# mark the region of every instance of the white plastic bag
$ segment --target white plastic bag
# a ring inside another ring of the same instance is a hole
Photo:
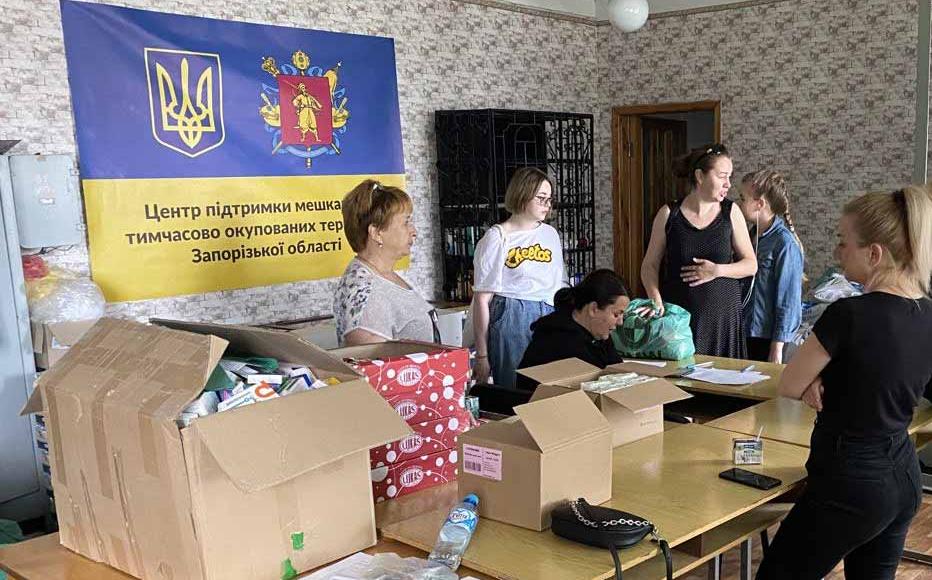
[[[862,292],[860,288],[849,281],[846,278],[842,273],[834,273],[826,280],[817,286],[814,291],[814,298],[820,302],[831,303],[843,298],[860,295]]]
[[[402,558],[394,553],[384,553],[371,556],[362,553],[358,553],[327,568],[309,575],[305,580],[458,580],[459,576],[445,566],[416,557]]]
[[[104,313],[106,302],[100,289],[90,278],[78,277],[64,270],[51,268],[45,277],[27,281],[27,299],[32,320],[39,323],[53,323],[78,320],[92,320],[101,317]]]

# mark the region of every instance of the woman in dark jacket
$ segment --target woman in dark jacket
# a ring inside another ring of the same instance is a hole
[[[518,368],[525,368],[574,357],[601,368],[622,362],[609,337],[612,330],[622,322],[624,312],[630,301],[624,281],[611,269],[600,269],[592,272],[579,284],[574,287],[560,289],[554,299],[556,311],[541,318],[531,325],[532,338]],[[538,384],[531,379],[519,374],[515,386],[520,389],[533,390]]]

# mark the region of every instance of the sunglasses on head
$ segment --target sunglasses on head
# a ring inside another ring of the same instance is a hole
[[[706,149],[701,156],[697,158],[693,165],[694,169],[699,167],[701,162],[708,157],[711,157],[721,155],[725,153],[725,149],[724,145],[720,144],[714,144]]]

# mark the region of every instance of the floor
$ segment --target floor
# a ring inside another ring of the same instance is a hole
[[[908,549],[932,555],[932,494],[926,493],[921,507],[911,526],[906,545]],[[932,566],[902,561],[896,575],[897,580],[932,580]],[[721,580],[739,580],[739,560],[740,550],[736,548],[727,552]],[[707,580],[708,576],[705,568],[681,577],[685,580]],[[753,547],[752,561],[755,572],[761,559],[760,543],[755,541]],[[844,580],[843,564],[839,565],[831,574],[827,576],[826,580]],[[776,531],[777,526],[770,530],[771,538]]]

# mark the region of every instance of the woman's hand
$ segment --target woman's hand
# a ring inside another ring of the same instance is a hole
[[[661,317],[664,315],[665,311],[662,299],[656,298],[652,300],[652,306],[642,306],[634,311],[635,315],[645,318],[657,317]]]
[[[719,276],[719,265],[708,260],[697,258],[693,258],[694,265],[681,267],[681,279],[691,287],[699,286],[713,280]]]
[[[773,341],[771,343],[767,362],[779,364],[783,363],[784,342]]]
[[[475,380],[476,384],[488,384],[490,375],[490,365],[487,356],[479,357],[477,355],[473,368],[473,377]]]
[[[806,404],[818,412],[822,411],[822,396],[824,393],[824,389],[821,378],[817,377],[804,392],[801,398]]]

